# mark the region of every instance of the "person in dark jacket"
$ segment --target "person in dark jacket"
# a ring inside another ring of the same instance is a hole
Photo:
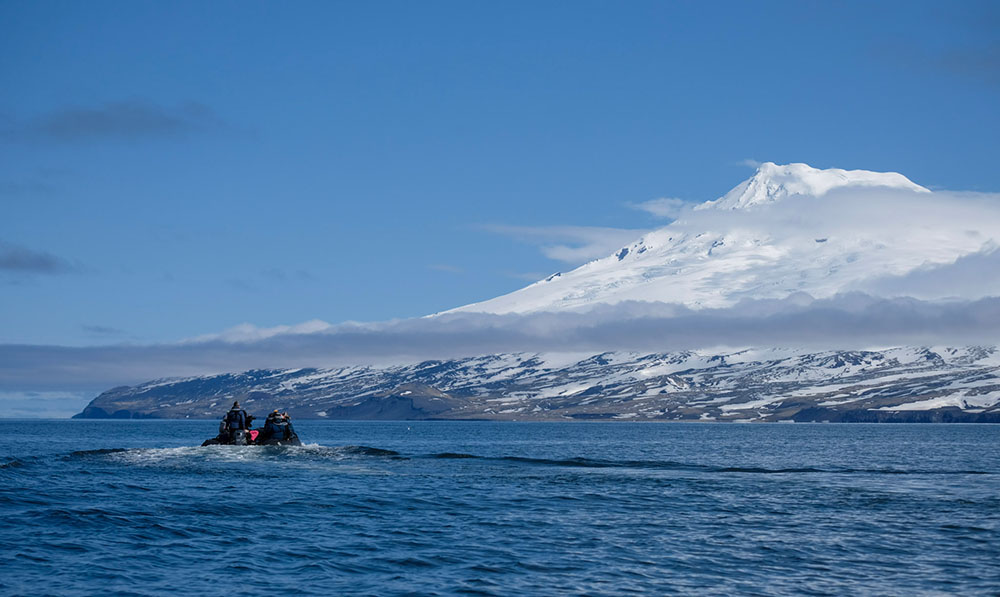
[[[297,435],[291,423],[290,417],[287,412],[283,412],[281,416],[282,416],[284,422],[285,428],[285,439],[287,440],[297,436]]]
[[[288,440],[294,433],[287,414],[282,414],[276,409],[266,417],[264,428],[259,436],[256,443],[279,442]]]
[[[282,422],[281,417],[277,409],[276,409],[267,416],[260,438],[260,441],[267,441],[272,439],[279,440],[283,439],[284,435],[284,428],[281,424]]]
[[[248,427],[248,413],[240,407],[238,401],[234,401],[233,405],[229,412],[226,414],[226,421],[227,427],[230,432],[237,430],[246,430]]]
[[[226,415],[225,419],[229,437],[229,443],[243,445],[247,443],[250,418],[246,411],[241,408],[238,401],[234,401],[233,406]]]

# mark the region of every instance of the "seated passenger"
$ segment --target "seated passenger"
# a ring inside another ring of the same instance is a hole
[[[217,437],[218,443],[228,443],[230,435],[229,434],[229,428],[227,418],[224,414],[220,421],[218,431],[219,431]]]
[[[217,436],[204,441],[202,445],[203,446],[226,444],[230,443],[230,438],[227,421],[225,416],[223,416],[220,421]]]
[[[257,443],[270,443],[284,441],[290,436],[290,424],[286,415],[284,418],[276,409],[268,415],[263,429],[257,440]]]
[[[284,420],[286,425],[285,432],[285,438],[286,440],[297,435],[291,423],[290,418],[287,412],[283,412],[282,417]]]

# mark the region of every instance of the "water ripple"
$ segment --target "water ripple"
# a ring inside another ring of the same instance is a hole
[[[793,594],[939,594],[988,595],[1000,592],[995,564],[1000,558],[1000,483],[997,428],[794,426],[724,427],[657,425],[321,424],[298,426],[301,435],[316,443],[299,447],[197,447],[204,432],[194,423],[95,424],[92,436],[73,426],[74,440],[51,446],[45,438],[51,423],[16,446],[4,446],[0,463],[0,582],[5,594],[111,594],[152,595],[234,578],[256,591],[304,594],[450,595]]]

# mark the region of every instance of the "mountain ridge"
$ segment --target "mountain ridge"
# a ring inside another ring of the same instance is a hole
[[[610,352],[590,354],[507,353],[389,367],[343,367],[328,369],[251,370],[243,373],[160,380],[110,390],[95,398],[76,418],[218,418],[234,399],[252,411],[286,410],[297,418],[339,419],[638,420],[725,421],[891,421],[938,420],[1000,422],[1000,352],[995,346],[955,348],[902,347],[875,351],[825,351],[812,353],[787,350],[686,351],[667,353]]]

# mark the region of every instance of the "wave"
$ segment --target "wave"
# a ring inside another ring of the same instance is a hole
[[[390,450],[364,446],[346,446],[339,448],[334,448],[334,450],[338,450],[342,453],[347,454],[364,456],[387,457],[397,457],[402,455],[399,452]]]
[[[227,462],[284,461],[288,463],[304,463],[320,461],[336,461],[363,458],[405,459],[398,451],[366,446],[348,446],[332,447],[313,444],[298,446],[188,446],[165,448],[121,448],[80,450],[56,456],[65,461],[104,460],[133,465],[168,465],[172,463]],[[14,458],[10,463],[0,463],[0,468],[23,466],[22,462]]]
[[[25,466],[26,462],[18,458],[14,458],[6,461],[0,462],[0,469],[8,469],[19,468]]]
[[[470,454],[445,452],[445,453],[432,454],[428,456],[431,458],[442,459],[479,459],[483,457]]]
[[[426,455],[425,458],[442,459],[473,459],[541,466],[589,468],[669,470],[721,473],[766,474],[800,474],[804,473],[837,474],[915,475],[992,475],[996,472],[973,470],[930,470],[922,469],[904,470],[887,468],[873,469],[832,467],[828,468],[810,467],[771,468],[757,467],[721,466],[671,461],[613,460],[574,457],[565,459],[551,459],[516,456],[486,457],[471,454],[446,452]]]
[[[95,456],[99,456],[127,452],[131,449],[123,448],[114,448],[112,449],[103,449],[83,450],[70,452],[65,458],[81,458]]]
[[[540,458],[521,456],[485,456],[460,452],[444,452],[407,456],[394,450],[368,446],[322,446],[315,443],[301,446],[192,446],[168,448],[116,448],[73,451],[60,457],[64,460],[93,459],[107,459],[135,465],[167,464],[171,461],[223,461],[227,462],[280,460],[293,463],[371,459],[406,460],[412,459],[464,460],[539,467],[602,469],[626,469],[724,474],[762,474],[907,475],[997,475],[997,471],[877,468],[826,467],[808,466],[774,468],[755,466],[730,466],[674,461],[628,459],[624,460],[598,459],[582,457],[561,458]],[[24,467],[29,462],[23,458],[14,458],[0,463],[0,470]]]

